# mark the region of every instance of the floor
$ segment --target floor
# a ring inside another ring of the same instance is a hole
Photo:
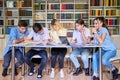
[[[54,79],[50,79],[50,75],[46,74],[46,71],[43,71],[43,78],[42,79],[38,79],[36,78],[37,76],[37,72],[32,76],[28,76],[26,72],[25,76],[21,76],[21,69],[18,69],[19,74],[16,76],[15,77],[16,80],[93,80],[91,78],[93,77],[89,76],[85,76],[85,73],[84,72],[78,76],[73,76],[72,73],[74,72],[69,73],[71,74],[67,73],[67,68],[64,68],[65,77],[62,79],[59,77],[59,71],[57,67],[56,66],[55,73],[55,78]],[[2,77],[1,73],[2,75],[2,65],[3,61],[1,59],[0,61],[0,80],[11,80],[11,71],[9,71],[9,75],[6,77]],[[110,76],[109,73],[105,72],[103,72],[103,80],[109,80]],[[117,63],[113,63],[117,66],[118,68],[118,64]],[[103,68],[104,70],[108,70],[104,67]],[[120,78],[118,79],[116,80],[120,80]],[[65,67],[67,66],[66,64]]]

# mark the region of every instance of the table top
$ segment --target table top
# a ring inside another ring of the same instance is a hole
[[[8,46],[13,47],[40,47],[44,48],[49,47],[49,48],[53,47],[56,48],[54,47],[58,48],[57,47],[61,48],[65,48],[63,47],[67,48],[74,47],[76,48],[87,47],[85,48],[90,47],[88,48],[92,47],[90,48],[95,47],[103,47],[103,45],[89,44],[81,44],[77,43],[68,45],[66,44],[59,44],[51,43],[47,43],[33,44],[28,43],[30,44],[20,43],[18,44],[11,44]]]

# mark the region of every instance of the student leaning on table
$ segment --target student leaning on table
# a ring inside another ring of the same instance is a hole
[[[4,56],[3,69],[2,76],[5,76],[3,77],[7,76],[7,71],[10,64],[12,52],[12,50],[8,45],[12,44],[16,44],[24,41],[24,38],[28,35],[27,24],[25,21],[19,21],[18,26],[19,27],[16,27],[12,28],[10,33],[7,45],[5,49],[4,48],[4,53],[3,58]],[[22,48],[18,47],[20,48],[16,48],[15,51],[15,56],[17,59],[17,63],[15,65],[15,75],[19,74],[17,73],[17,69],[16,68],[20,66],[24,61],[23,60],[22,52]]]
[[[80,55],[81,55],[81,58],[84,64],[85,74],[86,75],[88,76],[89,74],[88,57],[89,53],[89,49],[85,48],[77,48],[71,53],[70,58],[74,64],[76,69],[76,71],[72,74],[75,76],[76,76],[82,73],[82,69],[78,61],[77,56]],[[73,37],[71,41],[69,42],[72,44],[76,43],[83,44],[90,42],[89,41],[88,37],[90,36],[90,32],[88,28],[86,28],[83,20],[81,19],[77,19],[79,20],[76,20],[75,24],[75,28],[76,28],[73,33]]]
[[[42,78],[42,72],[46,64],[48,59],[46,50],[44,49],[46,48],[41,48],[33,47],[25,54],[24,59],[26,63],[27,63],[30,68],[29,74],[27,75],[32,76],[34,74],[35,70],[34,71],[35,67],[34,69],[35,65],[31,62],[31,57],[37,54],[38,55],[40,55],[42,59],[41,58],[41,62],[40,65],[38,69],[38,73],[37,78]],[[49,38],[49,32],[47,28],[43,28],[39,23],[34,23],[33,25],[33,29],[28,36],[27,35],[26,42],[27,42],[35,44],[43,43],[47,43]]]
[[[94,29],[93,27],[92,31],[94,35],[94,39],[96,39],[98,44],[103,44],[104,46],[102,48],[102,63],[106,66],[112,70],[113,80],[115,80],[118,76],[118,69],[114,66],[112,64],[109,60],[110,60],[110,58],[114,57],[116,54],[116,49],[110,38],[110,33],[109,35],[108,29],[105,24],[105,18],[103,17],[98,17],[94,19]],[[99,68],[98,61],[99,57],[98,52],[98,51],[94,53],[93,56],[93,80],[99,80],[98,75],[98,66]]]
[[[52,70],[50,74],[50,77],[53,78],[54,78],[55,74],[54,70],[56,62],[57,57],[58,57],[58,61],[60,70],[60,73],[59,74],[62,79],[64,76],[63,68],[64,66],[64,58],[67,51],[67,49],[65,48],[52,48],[51,53],[51,66]],[[61,25],[56,19],[53,19],[51,22],[51,27],[50,36],[50,40],[54,43],[62,43],[59,38],[61,36],[66,36],[67,32],[67,30],[62,26]]]

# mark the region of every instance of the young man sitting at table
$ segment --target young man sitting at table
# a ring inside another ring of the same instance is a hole
[[[16,27],[12,28],[10,33],[8,41],[6,48],[5,47],[3,58],[4,56],[3,69],[2,76],[5,76],[3,77],[7,76],[7,71],[10,64],[12,52],[12,50],[8,45],[13,44],[15,44],[20,43],[24,41],[26,36],[28,35],[27,24],[25,21],[21,20],[20,22],[19,20],[18,27]],[[16,68],[20,66],[24,61],[23,62],[22,49],[21,47],[18,48],[16,48],[15,51],[15,56],[17,59],[17,63],[15,65],[15,75],[17,75],[18,74]]]
[[[33,48],[26,53],[28,54],[25,54],[24,58],[25,62],[29,65],[30,69],[30,71],[28,75],[31,76],[33,75],[35,70],[34,69],[35,65],[31,62],[31,57],[37,54],[37,55],[41,56],[42,59],[39,67],[38,72],[37,78],[42,78],[42,72],[45,66],[45,64],[46,64],[48,59],[46,50],[44,49],[46,48],[31,47]],[[34,23],[33,28],[33,29],[29,35],[27,36],[26,41],[27,42],[35,44],[43,43],[47,43],[49,38],[49,32],[47,28],[43,28],[39,23]]]
[[[79,63],[77,57],[79,55],[81,55],[81,58],[84,64],[85,74],[86,75],[88,76],[89,74],[88,57],[89,53],[89,49],[85,48],[77,48],[71,53],[70,58],[71,59],[75,66],[76,70],[73,74],[75,76],[76,76],[82,73],[82,68]],[[76,30],[74,30],[73,35],[73,37],[71,41],[69,42],[72,44],[77,43],[81,44],[88,43],[89,42],[88,37],[90,36],[90,32],[88,28],[86,28],[83,20],[82,19],[78,19],[77,21],[76,19],[75,26]]]

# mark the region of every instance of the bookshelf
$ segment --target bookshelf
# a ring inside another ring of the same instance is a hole
[[[24,20],[30,25],[28,26],[32,26],[33,22],[32,14],[33,12],[33,3],[32,1],[34,0],[0,0],[0,32],[1,36],[3,34],[9,34],[12,26],[13,27],[14,27],[18,25],[18,21],[20,20]]]
[[[120,0],[90,0],[90,8],[89,12],[90,18],[89,16],[90,27],[93,27],[93,19],[97,16],[104,16],[106,18],[106,22],[109,29],[112,35],[119,35],[120,33]]]
[[[80,18],[84,20],[86,25],[89,27],[93,27],[93,19],[98,16],[104,16],[106,19],[106,21],[111,32],[116,35],[116,34],[120,34],[120,0],[0,0],[0,34],[6,33],[4,34],[9,34],[10,32],[11,27],[17,26],[19,20],[25,20],[31,27],[33,24],[34,23],[39,23],[43,24],[41,25],[50,29],[50,23],[53,18],[55,18],[60,21],[60,22],[63,26],[69,30],[73,30],[75,26],[74,27],[75,20],[79,19]]]

